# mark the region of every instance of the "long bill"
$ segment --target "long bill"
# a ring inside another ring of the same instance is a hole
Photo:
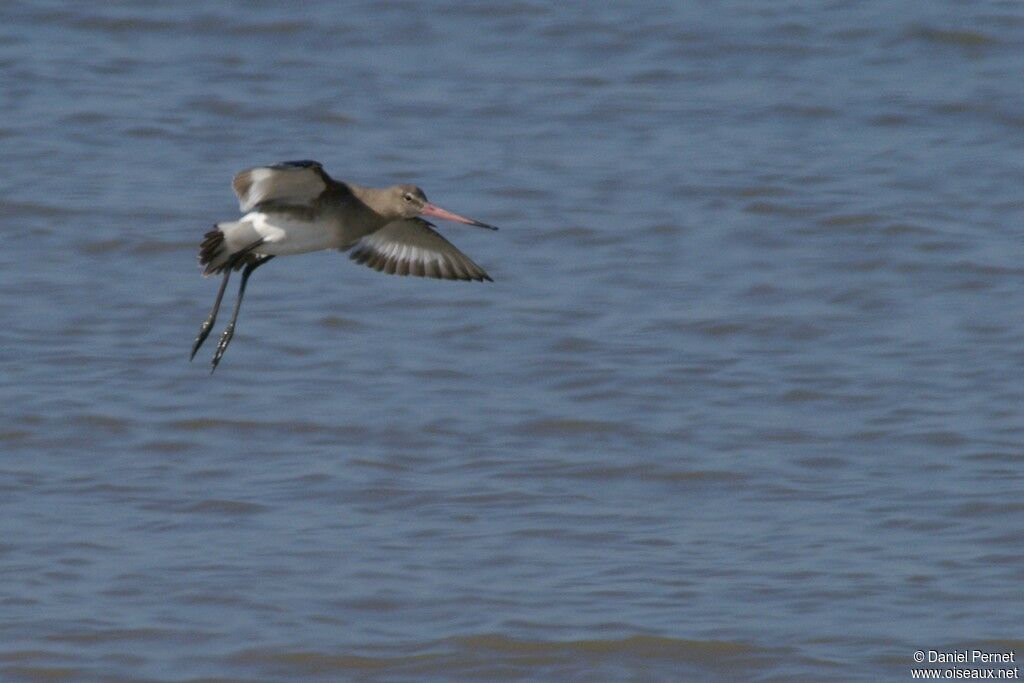
[[[464,217],[446,210],[430,203],[424,203],[420,214],[460,223],[493,230],[498,230],[498,227],[472,219]]]

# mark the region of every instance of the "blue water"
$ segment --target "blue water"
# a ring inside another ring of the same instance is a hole
[[[644,3],[577,6],[549,2],[90,3],[8,0],[0,5],[0,407],[0,679],[15,681],[442,681],[909,680],[915,649],[1024,651],[1021,617],[1024,493],[1022,192],[1024,185],[1024,10],[1018,2]],[[194,263],[199,240],[212,223],[238,216],[229,178],[249,165],[318,158],[334,176],[373,186],[416,181],[437,204],[502,227],[498,233],[442,224],[446,236],[495,277],[494,285],[385,277],[332,252],[277,259],[253,275],[234,341],[215,375],[207,374],[213,341],[189,364],[191,342],[217,290]]]

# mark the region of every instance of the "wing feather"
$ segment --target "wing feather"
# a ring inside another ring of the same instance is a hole
[[[456,280],[493,281],[486,272],[437,232],[425,220],[414,218],[390,222],[379,230],[363,237],[353,247],[350,258],[356,262],[390,274],[407,275]]]
[[[239,201],[240,210],[244,213],[270,204],[297,207],[309,207],[334,181],[325,173],[320,163],[315,161],[292,161],[247,169],[236,174],[232,182],[232,186]]]

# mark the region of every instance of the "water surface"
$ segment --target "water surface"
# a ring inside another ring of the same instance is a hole
[[[0,368],[0,678],[13,681],[550,680],[908,680],[914,649],[1021,650],[1022,442],[1024,131],[1024,12],[1016,2],[881,3],[637,3],[586,9],[546,2],[478,3],[86,3],[9,0],[0,7],[0,231]],[[493,286],[382,276],[330,252],[276,260],[253,276],[235,339],[216,375],[208,376],[209,347],[188,364],[189,345],[217,290],[195,267],[196,244],[211,223],[238,215],[228,179],[250,164],[319,158],[334,175],[367,184],[417,181],[437,203],[503,227],[498,234],[444,225],[445,234],[496,278]]]

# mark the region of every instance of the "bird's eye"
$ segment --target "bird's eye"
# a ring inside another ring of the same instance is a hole
[[[403,199],[408,202],[410,202],[413,200],[413,196],[409,193],[405,193],[407,194],[404,194]]]

